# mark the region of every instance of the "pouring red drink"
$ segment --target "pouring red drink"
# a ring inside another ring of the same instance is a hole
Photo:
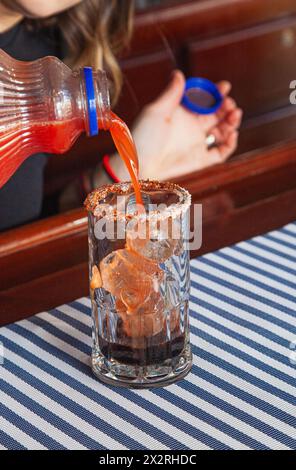
[[[170,183],[140,182],[138,178],[139,166],[137,152],[131,135],[125,123],[110,110],[107,78],[103,71],[93,72],[89,67],[73,72],[56,58],[49,57],[29,63],[16,61],[0,50],[0,187],[4,185],[26,158],[37,152],[62,153],[68,151],[81,133],[86,132],[90,137],[98,134],[99,130],[110,131],[116,147],[130,175],[132,184],[112,185],[98,189],[88,196],[85,204],[89,212],[90,277],[94,338],[92,366],[94,372],[102,381],[123,386],[146,387],[165,385],[185,376],[191,368],[191,356],[188,327],[188,308],[189,288],[187,234],[189,227],[189,217],[190,196],[184,189]],[[130,224],[124,228],[124,239],[110,238],[102,242],[96,235],[96,225],[104,216],[100,216],[100,203],[109,200],[109,215],[118,224],[118,210],[112,205],[118,196],[124,196],[125,220]],[[158,204],[166,200],[167,208],[149,213],[149,203]],[[134,232],[144,228],[145,236],[133,238]],[[167,223],[168,233],[162,234],[162,221]],[[172,231],[177,227],[179,231],[175,240]],[[148,205],[144,205],[142,193]]]
[[[93,72],[91,68],[86,67],[77,71],[72,71],[58,59],[53,57],[46,57],[33,62],[23,62],[15,60],[0,50],[0,188],[5,184],[23,162],[34,153],[42,152],[60,154],[69,150],[81,133],[85,132],[90,136],[98,134],[99,130],[109,130],[120,155],[128,170],[135,189],[137,201],[141,204],[141,196],[137,180],[138,172],[138,159],[136,149],[129,131],[125,123],[110,110],[108,83],[105,72],[101,71]]]

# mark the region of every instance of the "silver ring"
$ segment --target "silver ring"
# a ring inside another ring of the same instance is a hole
[[[216,138],[214,134],[209,134],[206,138],[206,144],[208,148],[212,147],[216,145]]]

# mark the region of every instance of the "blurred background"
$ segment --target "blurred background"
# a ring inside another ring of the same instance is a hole
[[[203,205],[203,246],[194,256],[209,252],[282,226],[296,219],[296,107],[290,104],[290,84],[296,77],[296,0],[138,0],[133,40],[128,50],[124,51],[120,59],[124,74],[124,87],[116,111],[130,126],[143,106],[158,96],[168,83],[173,69],[181,68],[187,77],[196,76],[206,77],[214,81],[229,80],[233,86],[231,94],[244,111],[244,116],[237,151],[227,162],[179,178],[178,182],[192,193],[192,201]],[[50,157],[46,170],[42,220],[0,234],[0,304],[2,308],[2,320],[7,322],[72,300],[88,293],[87,272],[87,222],[86,213],[79,203],[76,210],[59,214],[57,201],[64,187],[79,177],[85,170],[96,167],[103,155],[115,151],[109,133],[101,132],[98,137],[90,139],[82,136],[68,154]]]
[[[149,7],[150,6],[157,5],[163,3],[168,0],[137,0],[136,2],[138,10]]]
[[[182,69],[186,76],[203,76],[215,81],[226,79],[233,84],[232,95],[244,112],[244,119],[237,151],[231,159],[250,158],[265,148],[294,138],[296,125],[295,107],[289,104],[290,82],[296,78],[296,1],[289,0],[138,0],[134,37],[129,50],[124,53],[121,59],[125,81],[121,99],[116,110],[122,118],[131,124],[143,106],[156,97],[167,84],[172,70],[177,67]],[[101,134],[96,138],[90,139],[81,138],[71,151],[71,155],[54,156],[49,162],[46,170],[44,216],[50,215],[56,212],[56,202],[62,188],[84,170],[97,165],[99,156],[113,151],[113,145],[109,136]]]

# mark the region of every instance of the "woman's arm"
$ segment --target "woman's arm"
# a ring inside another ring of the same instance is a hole
[[[222,106],[217,113],[210,115],[197,115],[188,111],[179,104],[184,92],[185,78],[180,71],[174,73],[173,80],[161,96],[152,103],[144,108],[135,125],[132,133],[139,153],[140,177],[144,179],[170,179],[193,172],[211,165],[223,162],[229,158],[236,149],[238,136],[238,131],[242,118],[242,110],[238,108],[234,100],[228,96],[231,88],[230,83],[224,81],[218,84],[220,91],[224,98]],[[94,188],[110,182],[110,178],[100,164],[96,169],[84,174],[84,187],[87,193]],[[64,191],[60,201],[60,209],[64,211],[76,207],[81,203],[77,196],[77,187],[71,185]],[[117,177],[122,181],[129,180],[130,178],[125,166],[116,153],[110,160],[111,168]],[[209,149],[207,145],[207,135],[214,136],[217,144]]]
[[[139,117],[133,129],[133,135],[139,155],[140,165],[140,177],[146,179],[166,179],[173,178],[199,170],[211,165],[224,162],[231,156],[237,147],[238,133],[242,118],[242,110],[238,108],[234,100],[228,96],[231,86],[228,82],[220,82],[218,86],[224,98],[222,106],[214,115],[197,115],[186,110],[180,103],[184,91],[185,79],[182,73],[179,71],[174,73],[172,82],[162,95],[153,103],[145,108]],[[110,162],[113,170],[120,180],[128,180],[129,176],[121,159],[114,155]],[[97,172],[95,182],[97,186],[106,181],[106,174]],[[210,135],[216,139],[215,147],[208,148],[206,137]]]

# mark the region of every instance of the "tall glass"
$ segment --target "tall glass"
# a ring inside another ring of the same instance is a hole
[[[136,205],[133,189],[130,183],[115,184],[102,187],[89,195],[85,204],[89,214],[89,257],[90,291],[92,306],[93,331],[92,368],[95,375],[104,382],[120,386],[139,388],[147,388],[167,385],[185,376],[191,368],[192,360],[189,338],[189,318],[188,309],[190,282],[188,239],[189,235],[189,211],[191,200],[189,193],[174,183],[141,182],[141,190],[145,208]]]

